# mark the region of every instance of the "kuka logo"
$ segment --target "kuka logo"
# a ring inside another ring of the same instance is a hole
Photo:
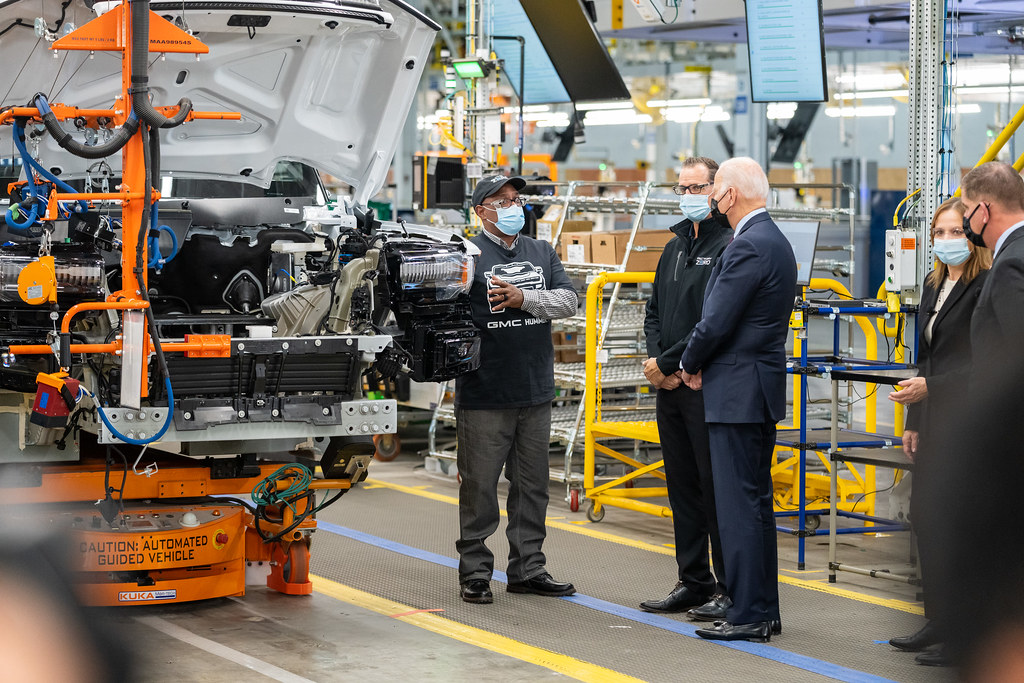
[[[123,591],[118,593],[118,602],[124,602],[155,601],[164,600],[168,600],[176,598],[176,589],[170,589],[168,590],[134,591]]]

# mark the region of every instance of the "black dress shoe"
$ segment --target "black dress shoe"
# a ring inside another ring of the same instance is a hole
[[[522,582],[508,582],[507,591],[513,593],[527,593],[555,597],[573,595],[576,591],[573,585],[569,583],[555,582],[547,572]]]
[[[689,610],[687,613],[690,619],[697,621],[714,621],[718,620],[723,621],[726,619],[727,610],[732,606],[732,600],[727,596],[717,592],[709,601],[698,607]]]
[[[696,634],[702,638],[713,640],[724,640],[728,641],[739,640],[744,640],[762,642],[769,642],[771,637],[771,630],[770,621],[737,625],[727,622],[723,622],[711,628],[696,629]]]
[[[904,637],[897,637],[889,640],[889,644],[898,649],[909,652],[920,652],[939,642],[936,630],[930,622],[917,632],[912,635]]]
[[[918,665],[937,667],[948,667],[954,665],[941,647],[937,649],[923,652],[915,657],[915,661]]]
[[[491,590],[489,581],[482,579],[474,579],[460,585],[460,595],[463,601],[471,603],[485,604],[493,602],[493,595]]]
[[[658,613],[675,613],[685,611],[705,604],[709,599],[707,595],[698,593],[687,587],[680,581],[665,599],[659,600],[650,600],[640,603],[640,607],[643,611]]]
[[[781,620],[771,620],[769,624],[771,635],[781,635],[782,631]],[[714,624],[717,627],[726,622],[722,621],[715,621]]]

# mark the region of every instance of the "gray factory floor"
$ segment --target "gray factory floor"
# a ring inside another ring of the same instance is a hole
[[[505,539],[501,528],[491,541],[497,558],[494,605],[470,605],[459,600],[454,543],[457,533],[457,481],[425,471],[421,458],[409,455],[390,463],[374,463],[369,480],[322,513],[312,549],[313,595],[288,597],[254,584],[243,597],[185,605],[120,610],[111,617],[131,630],[139,681],[361,681],[532,681],[566,677],[589,681],[816,681],[952,681],[951,672],[915,666],[912,654],[896,652],[884,641],[911,632],[923,622],[914,586],[841,572],[836,584],[827,583],[826,536],[808,538],[805,571],[797,570],[795,537],[780,534],[780,581],[783,633],[766,644],[703,642],[683,615],[652,615],[636,609],[640,600],[661,596],[673,586],[675,574],[670,520],[612,508],[599,524],[588,522],[583,513],[570,513],[563,502],[564,486],[552,482],[546,554],[554,577],[575,582],[579,594],[565,599],[509,594],[504,591]],[[910,547],[909,534],[843,535],[839,560],[867,567],[905,569]]]

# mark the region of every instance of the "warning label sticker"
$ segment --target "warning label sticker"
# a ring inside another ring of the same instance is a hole
[[[101,567],[118,567],[194,561],[198,559],[197,552],[210,544],[210,539],[206,534],[192,536],[128,538],[115,540],[89,540],[79,543],[79,551],[91,560],[91,564]]]

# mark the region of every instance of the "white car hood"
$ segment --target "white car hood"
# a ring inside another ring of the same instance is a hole
[[[151,54],[150,81],[153,106],[173,106],[182,96],[191,99],[196,111],[239,111],[242,121],[194,121],[162,132],[161,163],[163,171],[195,177],[213,177],[268,184],[278,160],[301,161],[356,187],[355,203],[362,206],[383,184],[438,26],[402,0],[153,0],[151,10],[184,26],[211,49],[206,55]],[[120,54],[116,52],[53,51],[31,28],[36,17],[43,17],[52,30],[61,16],[60,0],[0,0],[0,31],[13,26],[0,37],[0,90],[2,106],[25,106],[36,92],[44,92],[51,102],[86,108],[112,108],[120,91]],[[62,150],[47,136],[38,153],[42,164],[68,177],[82,176],[93,161],[77,158]],[[83,0],[71,0],[65,21],[80,27],[97,15]],[[227,26],[233,15],[270,16],[269,24],[251,34],[245,26]],[[0,156],[13,149],[10,126],[0,127]],[[120,153],[106,159],[116,172],[122,166]],[[12,25],[18,18],[29,26]],[[84,143],[84,132],[75,137]]]

